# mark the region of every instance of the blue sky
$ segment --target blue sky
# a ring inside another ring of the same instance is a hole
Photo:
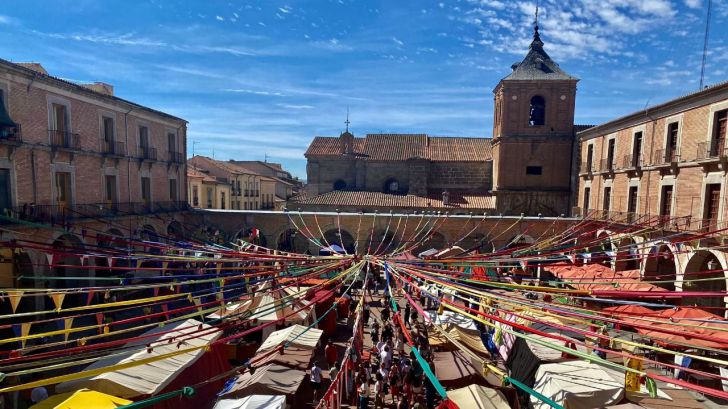
[[[492,89],[525,54],[532,35],[534,1],[477,0],[439,1],[267,0],[263,1],[55,0],[51,3],[38,0],[3,0],[0,16],[0,57],[14,61],[40,61],[52,75],[79,82],[104,81],[115,85],[117,95],[189,120],[188,155],[195,140],[197,153],[224,159],[264,159],[282,163],[300,177],[306,177],[303,153],[314,135],[336,136],[343,130],[347,107],[351,110],[351,129],[358,137],[371,132],[407,132],[437,135],[490,136],[492,129]],[[569,73],[581,78],[577,100],[576,123],[598,123],[698,89],[706,0],[542,0],[540,23],[546,50]],[[728,28],[728,0],[715,0],[706,78],[708,84],[728,80]]]

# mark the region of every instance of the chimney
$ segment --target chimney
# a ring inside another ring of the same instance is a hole
[[[442,192],[442,199],[443,205],[447,206],[451,203],[449,203],[450,195],[448,191],[446,190]]]
[[[110,96],[114,96],[114,87],[109,84],[101,82],[95,82],[91,84],[82,84],[82,86],[93,91],[106,95]]]

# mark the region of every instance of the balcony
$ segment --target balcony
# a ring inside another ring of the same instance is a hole
[[[80,135],[78,134],[62,130],[48,130],[49,134],[50,143],[53,148],[56,148],[72,150],[80,150]]]
[[[622,168],[625,169],[640,169],[642,166],[642,159],[640,155],[635,155],[629,154],[631,155],[626,155],[623,157]]]
[[[728,159],[728,148],[722,147],[716,142],[702,142],[697,145],[697,149],[696,160],[701,161],[705,161],[724,160]]]
[[[613,158],[611,159],[607,158],[609,159],[601,159],[600,164],[600,171],[602,172],[609,173],[613,173],[616,168],[616,164]]]
[[[168,161],[171,163],[181,164],[184,163],[185,158],[183,154],[181,152],[169,151],[168,152]]]
[[[125,156],[125,146],[124,142],[118,141],[104,141],[102,149],[103,149],[102,154],[109,156]]]
[[[140,215],[181,211],[189,209],[188,203],[181,201],[156,202],[149,205],[139,202],[109,203],[99,203],[68,205],[40,205],[28,204],[11,209],[10,217],[25,221],[50,224],[63,224],[68,221],[109,217],[120,217],[132,215]]]
[[[680,153],[679,149],[666,149],[655,150],[654,166],[664,166],[675,165],[680,159]]]
[[[231,189],[231,196],[237,197],[235,196],[241,196],[241,190],[237,188],[233,187]]]
[[[580,174],[592,174],[594,171],[593,163],[589,161],[585,162],[582,162],[581,165],[580,170]]]
[[[142,160],[155,161],[157,160],[157,152],[156,148],[152,148],[147,146],[139,146],[138,149],[138,158]]]

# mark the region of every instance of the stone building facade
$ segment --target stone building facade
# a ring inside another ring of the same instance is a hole
[[[0,59],[0,191],[0,208],[5,214],[20,215],[29,219],[71,217],[73,213],[86,212],[104,215],[122,211],[126,214],[177,207],[186,197],[186,120],[114,96],[112,86],[105,84],[80,85],[51,76],[38,64],[16,64]]]
[[[728,158],[726,139],[728,116],[728,83],[723,83],[611,121],[578,133],[580,144],[579,191],[576,213],[604,217],[623,217],[630,220],[646,220],[656,217],[680,228],[716,230],[725,227],[728,216],[726,197]]]

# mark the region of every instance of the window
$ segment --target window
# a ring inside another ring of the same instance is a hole
[[[65,105],[53,103],[52,106],[52,121],[51,140],[51,144],[57,146],[68,146],[68,118],[67,109]]]
[[[192,188],[192,205],[196,207],[199,206],[199,196],[198,187],[197,185],[193,185]]]
[[[607,166],[606,170],[613,170],[614,168],[615,150],[616,139],[613,138],[608,140],[607,159],[606,166]]]
[[[168,151],[171,152],[177,152],[176,137],[175,133],[169,132],[168,135]]]
[[[585,216],[587,215],[589,211],[590,197],[590,189],[591,188],[587,187],[584,189],[583,206],[583,211],[584,209],[583,215]]]
[[[636,186],[630,186],[628,192],[628,206],[627,211],[631,213],[636,213],[637,211],[638,191],[638,187]]]
[[[112,205],[117,203],[116,189],[117,191],[116,176],[114,175],[105,175],[105,203],[108,205]]]
[[[55,176],[56,192],[55,204],[62,207],[70,206],[72,203],[71,172],[56,172]]]
[[[345,190],[347,186],[346,182],[342,180],[336,180],[333,186],[333,190]]]
[[[225,209],[226,207],[226,201],[225,192],[221,192],[221,203],[220,207],[221,209]]]
[[[608,211],[610,210],[611,200],[611,187],[605,187],[604,190],[603,205],[603,209],[601,210]]]
[[[667,144],[665,154],[665,162],[675,162],[679,158],[678,145],[678,136],[679,122],[669,123],[668,127]]]
[[[248,202],[245,202],[244,205],[244,210],[248,210]]]
[[[631,167],[635,168],[641,166],[641,158],[643,132],[638,132],[633,135],[634,137],[632,151]]]
[[[671,216],[672,212],[673,188],[673,186],[662,186],[661,198],[660,211],[660,216]]]
[[[591,172],[593,169],[592,165],[593,163],[593,157],[594,145],[590,143],[587,147],[587,155],[584,172]]]
[[[208,187],[206,190],[207,194],[207,208],[212,208],[213,206],[213,201],[214,197],[213,195],[213,191],[212,187]]]
[[[144,206],[149,206],[151,203],[151,182],[150,177],[141,177],[141,196],[142,202]]]
[[[540,126],[544,125],[545,121],[545,102],[543,97],[537,95],[532,97],[530,102],[529,121],[529,126]]]
[[[176,201],[177,199],[177,180],[175,179],[169,179],[169,197],[170,201]]]
[[[385,182],[384,189],[384,193],[400,193],[400,186],[398,180],[394,179],[395,178],[390,178]]]
[[[728,124],[728,110],[723,110],[715,113],[713,135],[711,146],[711,156],[725,156],[727,128]]]
[[[144,147],[148,147],[149,145],[149,132],[147,127],[145,126],[139,126],[139,136],[140,146]]]
[[[542,167],[540,166],[527,166],[526,170],[526,174],[529,175],[542,175]]]
[[[0,211],[6,214],[6,209],[12,209],[12,204],[11,187],[10,170],[8,169],[0,169]]]
[[[704,218],[703,227],[712,230],[716,230],[717,226],[720,198],[720,192],[721,184],[708,184],[706,186],[704,210]]]

